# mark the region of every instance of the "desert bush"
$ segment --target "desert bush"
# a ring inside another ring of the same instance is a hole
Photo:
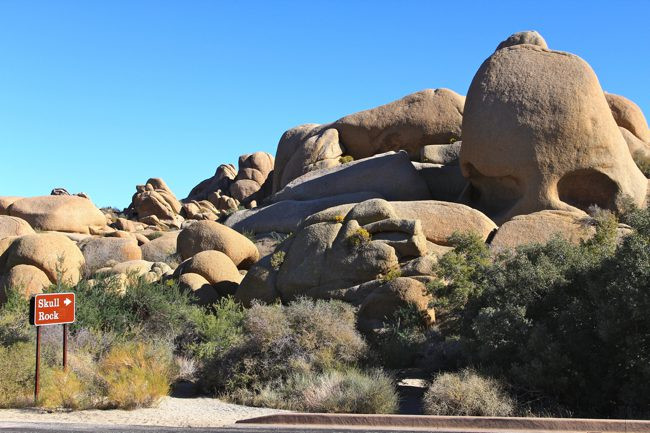
[[[6,297],[6,302],[0,306],[0,346],[8,346],[18,342],[30,341],[33,337],[34,330],[29,324],[29,301],[24,299],[22,295],[12,287],[4,289]]]
[[[230,393],[240,389],[260,389],[263,385],[275,380],[285,380],[294,373],[320,372],[354,365],[365,356],[367,348],[366,343],[356,330],[356,316],[353,308],[347,304],[337,301],[317,301],[302,299],[287,306],[254,304],[250,309],[246,310],[242,326],[242,341],[222,354],[218,354],[206,364],[204,382],[209,389],[218,393]]]
[[[244,230],[241,234],[252,242],[255,242],[256,240],[256,236],[254,231],[250,230]]]
[[[514,401],[504,391],[503,387],[493,378],[484,377],[470,369],[465,369],[457,373],[443,373],[436,376],[426,392],[423,400],[425,413],[432,415],[461,416],[511,416],[515,409]]]
[[[349,236],[348,241],[351,246],[356,248],[371,241],[371,235],[366,229],[362,228],[358,228],[353,234]]]
[[[233,394],[235,400],[243,404],[306,412],[337,413],[393,413],[397,410],[399,399],[392,379],[378,369],[367,373],[354,369],[347,369],[342,371],[330,371],[319,373],[304,373],[294,374],[284,381],[275,381],[266,385],[257,393],[246,391]]]
[[[106,384],[106,397],[109,406],[126,409],[149,406],[155,403],[168,394],[172,380],[177,376],[175,365],[171,356],[171,350],[148,343],[136,342],[128,342],[111,348],[107,355],[99,364],[99,374]]]
[[[48,408],[62,408],[77,409],[85,406],[84,401],[85,386],[73,371],[60,369],[45,369],[41,388],[39,405]]]
[[[157,239],[163,236],[163,232],[161,231],[153,231],[146,234],[144,235],[151,241]]]
[[[588,223],[596,226],[596,236],[575,246],[556,237],[544,245],[528,245],[490,258],[479,253],[479,260],[469,261],[457,254],[441,262],[453,271],[447,289],[440,288],[442,296],[448,294],[451,286],[450,310],[456,326],[440,326],[447,338],[460,338],[467,361],[505,377],[518,390],[552,396],[561,405],[581,416],[647,416],[650,411],[650,317],[647,312],[650,307],[650,240],[648,233],[650,214],[647,210],[636,210],[624,219],[637,230],[618,243],[616,237],[616,222],[611,214],[599,212]]]
[[[339,162],[342,164],[346,164],[354,161],[354,158],[350,155],[344,155],[339,158]]]
[[[383,325],[383,329],[371,340],[372,344],[372,348],[379,357],[382,366],[389,368],[401,368],[412,367],[415,363],[427,340],[427,324],[421,312],[415,306],[406,306],[398,309],[392,315]]]
[[[338,215],[334,216],[334,222],[339,223],[343,223],[345,219],[345,216],[343,215]]]
[[[396,267],[397,268],[391,269],[384,274],[380,279],[382,280],[380,281],[387,282],[392,281],[402,276],[402,272],[400,268]]]
[[[286,252],[284,251],[277,251],[272,254],[270,263],[272,268],[277,271],[279,270],[281,266],[284,262],[286,256]]]
[[[34,345],[30,342],[17,342],[6,346],[0,344],[0,408],[17,407],[29,405],[33,402],[34,370],[35,365],[34,356]]]

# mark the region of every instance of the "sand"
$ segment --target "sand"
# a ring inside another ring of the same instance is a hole
[[[20,409],[0,409],[0,421],[11,422],[75,423],[85,424],[116,425],[144,425],[178,427],[220,427],[233,424],[238,420],[277,413],[285,412],[280,410],[263,408],[256,408],[225,403],[217,399],[200,397],[196,398],[183,398],[165,397],[157,407],[132,410],[89,410],[66,412],[49,412],[39,409],[30,408]]]

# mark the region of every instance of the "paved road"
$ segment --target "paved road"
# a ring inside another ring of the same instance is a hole
[[[368,430],[361,428],[352,429],[338,428],[299,428],[283,426],[265,427],[246,426],[238,427],[202,428],[165,427],[155,426],[111,426],[88,424],[50,423],[28,423],[6,422],[0,421],[0,433],[85,433],[89,432],[96,433],[211,433],[276,433],[287,431],[294,433],[347,433],[374,432],[401,431],[397,429],[380,429]]]

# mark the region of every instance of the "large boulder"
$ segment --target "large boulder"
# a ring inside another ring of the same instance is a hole
[[[648,181],[636,166],[614,119],[595,73],[584,60],[572,54],[549,50],[529,43],[499,49],[485,61],[476,74],[468,91],[463,119],[463,137],[460,157],[461,169],[470,182],[462,201],[484,212],[499,224],[517,215],[548,209],[573,211],[595,205],[605,209],[618,210],[626,195],[638,206],[644,205]]]
[[[19,199],[23,198],[24,197],[10,196],[0,196],[0,215],[8,215],[8,210],[9,206]]]
[[[33,295],[41,293],[46,288],[52,284],[47,275],[42,270],[35,266],[29,265],[21,264],[13,267],[0,277],[0,305],[2,304],[6,289],[11,288],[19,291],[22,297],[28,299]]]
[[[181,210],[182,205],[164,181],[159,178],[150,178],[145,185],[139,185],[135,187],[137,191],[133,196],[129,211],[135,217],[141,221],[148,217],[155,217],[160,220],[174,220]]]
[[[405,152],[389,152],[339,166],[312,171],[295,179],[269,199],[274,202],[286,200],[311,200],[362,191],[374,192],[388,200],[417,200],[431,198],[427,185],[414,168]]]
[[[226,225],[240,232],[247,231],[257,233],[277,232],[284,233],[294,232],[303,220],[316,213],[335,206],[350,203],[356,203],[375,198],[379,198],[380,194],[369,192],[358,192],[356,193],[338,195],[320,199],[303,201],[291,200],[282,201],[263,207],[235,212],[225,221]]]
[[[90,200],[78,196],[51,195],[19,199],[11,204],[7,211],[9,215],[21,218],[29,223],[31,227],[38,230],[83,233],[89,233],[100,230],[106,226],[107,221],[104,215]]]
[[[395,202],[390,202],[398,217],[405,219],[417,219],[421,221],[424,234],[429,241],[441,245],[447,245],[449,237],[455,233],[473,233],[486,240],[491,232],[497,228],[494,222],[482,213],[465,205],[438,201],[429,200],[429,201]]]
[[[260,191],[265,183],[274,166],[274,160],[273,156],[265,152],[256,152],[252,154],[241,155],[239,159],[239,170],[233,182],[229,187],[230,195],[238,201],[246,204],[254,200],[261,200],[267,195]]]
[[[221,164],[216,170],[213,176],[201,182],[192,189],[185,200],[206,200],[213,193],[220,191],[228,191],[230,186],[237,174],[236,168],[231,164]]]
[[[259,253],[253,242],[233,229],[219,223],[212,221],[199,221],[192,224],[180,232],[177,239],[177,250],[182,259],[187,259],[202,251],[209,250],[217,250],[227,255],[238,268],[246,269],[259,260]]]
[[[521,245],[536,243],[545,244],[556,236],[573,243],[577,243],[593,236],[595,232],[595,227],[585,222],[590,218],[583,212],[576,212],[552,210],[547,210],[525,215],[520,215],[505,223],[499,228],[490,244],[491,248],[498,250],[514,248]]]
[[[650,129],[641,109],[632,101],[622,96],[605,92],[605,97],[616,123],[621,127],[626,129],[636,136],[637,138],[646,143],[650,143]]]
[[[94,237],[81,241],[78,245],[82,252],[85,260],[85,269],[88,274],[92,274],[98,269],[102,268],[123,262],[142,259],[142,253],[137,241],[133,238],[109,237]]]
[[[20,236],[28,234],[34,234],[35,232],[29,224],[28,222],[20,218],[4,215],[0,215],[0,238],[11,236]]]
[[[233,295],[242,279],[242,276],[233,262],[227,255],[219,251],[213,250],[202,251],[180,264],[175,272],[175,276],[180,276],[187,273],[200,275],[213,287],[220,296]]]
[[[332,123],[324,125],[306,124],[285,132],[279,142],[276,157],[273,191],[277,192],[294,179],[312,170],[330,167],[340,164],[339,158],[343,153],[359,159],[390,151],[406,150],[412,158],[418,158],[421,146],[436,143],[449,143],[452,139],[460,137],[464,101],[463,97],[448,89],[427,89],[407,96],[391,103],[344,117]]]
[[[164,262],[170,265],[174,264],[177,265],[178,258],[176,254],[177,248],[177,239],[180,231],[163,232],[160,236],[140,246],[142,253],[142,259],[152,262]]]
[[[463,175],[459,165],[456,163],[444,164],[426,163],[412,162],[418,173],[426,183],[430,193],[431,199],[443,201],[454,202],[458,200],[468,183]]]
[[[43,233],[22,236],[14,240],[5,253],[4,273],[8,272],[12,267],[19,265],[32,265],[43,271],[51,282],[56,283],[59,277],[63,282],[74,284],[78,283],[81,277],[83,268],[85,264],[84,256],[75,243],[62,234],[54,233]]]
[[[386,321],[392,319],[396,311],[402,308],[413,308],[417,311],[421,312],[424,320],[430,324],[435,323],[435,314],[433,309],[429,305],[432,299],[427,290],[424,284],[412,278],[400,277],[390,281],[384,282],[370,292],[364,299],[359,308],[358,314],[360,327],[367,330],[381,328]]]
[[[521,31],[513,34],[499,44],[496,49],[497,50],[517,45],[526,44],[535,45],[547,49],[548,47],[546,42],[542,36],[536,31]]]

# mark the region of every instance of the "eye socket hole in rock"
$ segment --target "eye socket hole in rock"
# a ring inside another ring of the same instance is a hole
[[[606,175],[593,169],[580,169],[564,175],[557,184],[558,195],[560,200],[570,205],[586,211],[592,205],[596,205],[603,209],[616,210],[616,199],[619,189],[616,183]]]
[[[491,217],[498,215],[505,212],[513,206],[523,196],[521,184],[514,178],[510,176],[496,177],[489,177],[482,174],[470,163],[466,163],[464,167],[470,182],[464,195],[471,205]]]

